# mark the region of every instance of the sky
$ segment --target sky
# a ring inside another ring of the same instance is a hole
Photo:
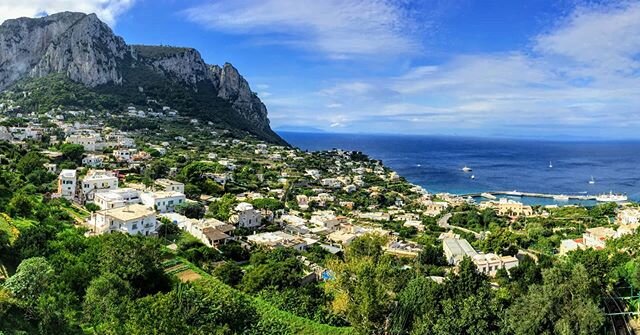
[[[0,20],[22,16],[39,16],[64,10],[94,12],[130,44],[158,44],[195,47],[207,62],[213,64],[231,63],[238,68],[266,105],[273,128],[338,132],[520,137],[559,139],[588,138],[607,139],[640,138],[640,1],[524,0],[231,0],[0,0]]]

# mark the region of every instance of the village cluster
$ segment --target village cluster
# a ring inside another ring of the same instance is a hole
[[[168,107],[152,115],[131,107],[123,117],[134,118],[174,117],[195,130],[193,134],[173,136],[158,131],[154,134],[139,130],[127,132],[110,127],[98,120],[93,124],[72,121],[74,116],[83,115],[83,111],[47,114],[47,127],[37,118],[19,126],[0,127],[0,139],[20,145],[47,137],[49,148],[41,152],[50,160],[45,166],[49,172],[58,175],[58,191],[50,196],[66,198],[76,206],[94,207],[89,217],[81,223],[87,228],[89,235],[116,232],[154,236],[162,222],[171,222],[212,249],[234,240],[249,250],[254,245],[268,248],[289,247],[301,251],[315,244],[334,254],[339,253],[357,237],[371,233],[388,236],[385,251],[399,256],[416,257],[422,249],[420,244],[399,234],[397,227],[420,232],[425,230],[425,218],[436,218],[439,226],[445,231],[438,236],[448,263],[455,266],[465,257],[470,257],[481,272],[494,276],[500,268],[510,269],[518,265],[518,257],[479,252],[453,230],[469,232],[482,239],[487,234],[449,225],[446,214],[458,205],[471,203],[479,209],[493,209],[497,215],[513,220],[522,217],[544,217],[553,206],[535,208],[511,199],[492,199],[476,204],[473,200],[450,194],[430,194],[420,187],[409,183],[377,161],[361,157],[359,153],[336,150],[320,153],[310,153],[288,147],[267,144],[253,139],[241,140],[222,136],[210,126],[191,119],[181,118],[177,112]],[[184,148],[195,146],[198,132],[214,137],[205,141],[207,151],[186,150],[189,159],[221,167],[220,171],[204,171],[196,178],[217,184],[221,189],[238,182],[235,177],[248,161],[262,164],[268,172],[255,175],[263,184],[257,189],[237,193],[229,217],[224,220],[208,215],[202,218],[190,218],[176,212],[176,207],[189,203],[201,203],[205,209],[220,199],[220,195],[204,194],[189,198],[185,192],[184,178],[176,166],[168,166],[168,177],[155,179],[149,184],[128,181],[130,174],[140,174],[155,158],[176,155],[186,156]],[[606,240],[630,233],[637,228],[640,212],[636,209],[621,209],[618,218],[619,228],[589,228],[583,238],[561,241],[560,254],[580,248],[602,248]],[[52,148],[64,142],[84,147],[81,166],[71,169],[58,167],[56,163],[62,154]],[[251,204],[258,199],[272,199],[284,204],[280,209],[256,208]],[[250,233],[236,234],[239,228]]]

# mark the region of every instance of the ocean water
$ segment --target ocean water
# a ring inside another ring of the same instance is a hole
[[[446,192],[458,194],[466,194],[490,191],[512,191],[560,194],[598,194],[606,192],[626,193],[630,200],[640,201],[640,141],[592,142],[563,142],[503,139],[447,137],[377,135],[281,132],[280,135],[290,143],[304,150],[326,150],[336,148],[361,151],[373,158],[380,160],[411,182],[419,185],[431,192]],[[555,203],[553,199],[525,198],[523,202],[535,204],[548,204]],[[466,165],[474,170],[467,174],[461,170]],[[593,175],[596,184],[588,184]],[[549,168],[550,161],[554,167]]]

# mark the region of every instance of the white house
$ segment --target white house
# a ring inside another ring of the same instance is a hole
[[[93,202],[97,205],[102,209],[109,209],[123,207],[127,205],[140,203],[140,195],[138,190],[131,188],[118,188],[120,189],[106,190],[101,190],[96,192],[94,198]]]
[[[110,171],[102,170],[90,170],[87,174],[83,179],[81,184],[81,188],[84,200],[93,201],[95,194],[98,190],[114,189],[118,188],[118,179],[114,173]]]
[[[85,166],[92,167],[94,168],[101,167],[103,164],[104,159],[103,156],[90,154],[90,155],[85,156],[82,160],[82,165]]]
[[[260,211],[255,209],[251,204],[245,202],[241,202],[235,207],[234,212],[229,221],[241,227],[247,228],[251,228],[260,227],[261,223],[262,216]]]
[[[175,210],[175,206],[185,202],[186,198],[184,194],[179,192],[163,191],[158,191],[156,192],[143,192],[140,196],[142,203],[146,205],[156,209],[160,213],[172,212]]]
[[[133,155],[138,151],[134,149],[118,149],[113,151],[113,155],[116,160],[120,162],[132,162],[133,160]]]
[[[622,209],[618,212],[617,219],[618,223],[626,225],[631,224],[635,224],[640,223],[640,209],[636,208],[624,208],[626,209]]]
[[[47,171],[48,172],[53,174],[55,173],[57,169],[57,165],[52,163],[45,163],[43,165]]]
[[[158,179],[153,183],[161,190],[169,192],[175,192],[184,193],[184,184],[180,182],[175,181],[168,179]]]
[[[93,152],[104,149],[104,145],[101,138],[99,134],[72,134],[67,137],[65,141],[67,143],[75,144],[84,146],[84,151]]]
[[[256,234],[251,235],[247,236],[247,240],[252,243],[258,245],[264,246],[272,249],[280,247],[288,247],[293,248],[298,251],[303,251],[308,245],[317,242],[314,240],[308,240],[298,236],[291,235],[281,231],[274,232],[268,232]]]
[[[138,204],[128,205],[128,206],[104,210],[93,213],[89,223],[95,234],[115,232],[121,232],[131,234],[136,234],[149,235],[155,232],[157,227],[156,214],[154,210],[146,206]]]
[[[491,253],[479,253],[464,239],[452,238],[448,237],[443,239],[442,240],[445,257],[449,264],[456,265],[463,260],[464,257],[469,257],[478,269],[478,271],[491,276],[495,275],[499,269],[503,268],[508,270],[518,265],[518,260],[512,256],[502,256]]]
[[[63,169],[59,174],[58,183],[58,194],[62,197],[72,201],[75,196],[77,183],[77,174],[76,170],[67,169]]]

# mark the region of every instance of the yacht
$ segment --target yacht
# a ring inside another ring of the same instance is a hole
[[[613,194],[611,190],[609,194],[604,193],[599,195],[595,197],[596,201],[601,202],[620,202],[625,201],[627,200],[627,196],[623,194]]]
[[[591,184],[595,184],[595,180],[592,175],[591,178],[588,183]]]
[[[471,168],[465,165],[462,169],[462,171],[467,172],[471,172],[472,170]]]
[[[554,200],[559,201],[568,201],[569,199],[570,198],[566,195],[561,194],[559,195],[554,195],[553,198]]]

